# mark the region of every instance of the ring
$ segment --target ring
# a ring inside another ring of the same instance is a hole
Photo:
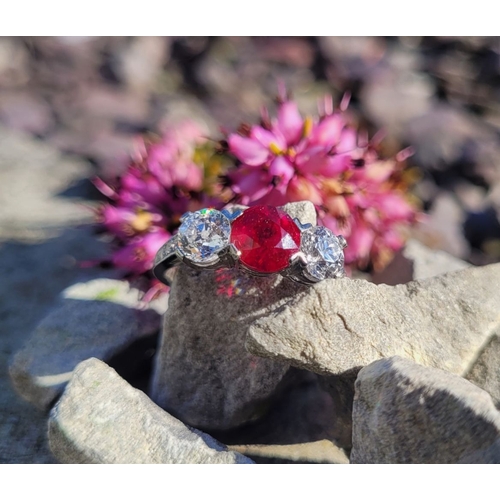
[[[160,248],[154,262],[153,273],[162,282],[170,286],[170,279],[167,275],[168,271],[181,262],[195,269],[212,269],[237,267],[254,276],[266,276],[277,273],[296,282],[308,285],[314,284],[327,278],[345,277],[343,249],[348,245],[344,237],[335,235],[327,227],[302,224],[297,218],[293,219],[281,209],[271,206],[254,206],[249,208],[219,211],[211,208],[185,213],[181,218],[181,225],[176,235]]]

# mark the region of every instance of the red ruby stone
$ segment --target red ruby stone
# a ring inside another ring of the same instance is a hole
[[[288,267],[290,257],[299,250],[301,237],[300,230],[288,214],[273,206],[255,206],[245,210],[242,215],[234,220],[231,231],[231,241],[241,253],[240,262],[249,269],[262,273],[273,273],[281,271]]]

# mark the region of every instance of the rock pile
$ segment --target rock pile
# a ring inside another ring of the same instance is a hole
[[[60,304],[39,325],[28,344],[16,356],[10,370],[17,388],[34,403],[46,408],[70,380],[61,399],[51,411],[49,437],[53,453],[61,462],[123,463],[252,463],[242,452],[259,462],[293,462],[362,463],[500,463],[500,414],[497,407],[500,393],[499,349],[500,315],[500,264],[473,268],[443,253],[434,254],[413,241],[383,280],[427,277],[392,286],[355,279],[326,280],[308,287],[277,278],[248,277],[236,271],[196,271],[181,265],[174,278],[149,391],[152,399],[132,387],[103,362],[88,357],[106,359],[137,336],[152,334],[159,312],[138,309],[135,295],[119,282],[100,280],[71,287],[63,293]],[[284,207],[303,222],[315,222],[311,204],[301,203]],[[49,367],[56,368],[60,379],[44,385]],[[96,316],[106,320],[91,319],[86,307]]]

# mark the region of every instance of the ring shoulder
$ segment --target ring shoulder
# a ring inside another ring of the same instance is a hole
[[[178,237],[174,236],[168,240],[158,251],[155,257],[154,266],[156,266],[161,262],[171,257],[171,255],[176,254],[177,244],[177,238]]]

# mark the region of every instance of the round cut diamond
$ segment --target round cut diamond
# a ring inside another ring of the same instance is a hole
[[[288,267],[292,255],[298,252],[300,244],[301,231],[288,214],[273,206],[256,206],[246,209],[233,223],[231,237],[231,241],[240,253],[240,262],[249,269],[261,273],[273,273],[281,271]]]
[[[335,277],[337,273],[342,271],[344,263],[344,256],[341,244],[336,236],[328,229],[322,226],[317,226],[308,229],[302,232],[301,249],[307,260],[306,271],[313,277],[319,280],[323,280],[327,277]]]
[[[231,231],[231,225],[229,220],[224,214],[217,210],[213,209],[204,209],[196,212],[190,213],[185,216],[178,231],[178,246],[179,252],[190,260],[197,263],[211,263],[217,261],[218,258],[217,253],[228,245]]]

